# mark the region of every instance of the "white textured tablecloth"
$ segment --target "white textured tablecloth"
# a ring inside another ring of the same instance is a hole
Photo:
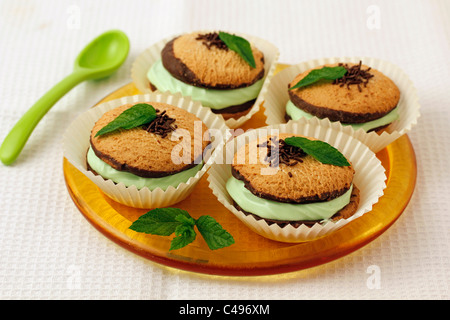
[[[109,79],[79,85],[58,102],[37,127],[16,163],[8,167],[0,165],[0,298],[5,299],[392,299],[450,299],[450,169],[450,1],[355,1],[243,0],[221,1],[211,0],[181,1],[163,0],[93,1],[61,0],[47,1],[2,0],[0,4],[0,142],[25,111],[54,84],[71,72],[73,61],[82,47],[100,33],[109,29],[121,29],[130,37],[131,51],[123,67]],[[408,207],[395,224],[378,238],[356,252],[329,263],[303,271],[272,277],[243,278],[213,277],[166,268],[138,256],[111,242],[88,223],[70,199],[63,179],[61,138],[68,124],[79,114],[119,87],[131,81],[130,70],[134,58],[145,48],[167,36],[196,29],[222,29],[252,34],[273,42],[280,50],[280,62],[292,64],[319,57],[366,55],[388,60],[402,68],[416,85],[422,106],[420,122],[409,135],[416,152],[418,173],[416,189]],[[374,270],[378,271],[376,285],[370,280]]]

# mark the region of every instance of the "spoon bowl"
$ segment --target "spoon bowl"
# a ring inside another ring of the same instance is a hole
[[[104,33],[93,40],[80,52],[75,61],[73,72],[53,87],[32,106],[22,117],[11,130],[4,140],[0,148],[0,160],[6,165],[12,164],[16,159],[22,150],[33,130],[42,118],[58,100],[74,87],[83,81],[104,78],[115,72],[125,61],[129,51],[129,41],[126,35],[122,31],[116,30],[112,30]]]
[[[128,54],[129,48],[129,41],[127,37],[123,32],[117,30],[113,30],[104,33],[96,38],[81,51],[75,61],[74,70],[82,70],[90,72],[88,76],[91,79],[97,79],[106,77],[116,71],[125,60]]]

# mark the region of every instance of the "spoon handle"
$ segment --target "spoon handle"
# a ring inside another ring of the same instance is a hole
[[[0,148],[0,160],[6,165],[12,164],[18,156],[26,143],[33,130],[42,118],[58,100],[62,97],[75,86],[87,78],[84,72],[76,70],[72,73],[62,80],[52,88],[35,103],[22,117],[11,130],[4,140]]]

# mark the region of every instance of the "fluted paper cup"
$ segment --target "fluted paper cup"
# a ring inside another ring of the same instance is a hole
[[[373,132],[365,132],[362,128],[356,131],[350,126],[344,126],[344,132],[360,140],[376,153],[403,135],[410,131],[417,122],[420,115],[419,111],[420,107],[418,96],[414,85],[408,76],[398,67],[390,62],[368,57],[334,57],[307,61],[286,68],[275,75],[270,82],[265,98],[264,107],[265,107],[266,123],[269,125],[281,123],[285,123],[285,106],[289,99],[288,92],[288,84],[299,74],[307,70],[327,64],[332,64],[342,62],[357,63],[361,60],[363,64],[378,70],[388,77],[396,84],[400,91],[400,99],[398,105],[399,119],[395,121],[385,130],[380,134]]]
[[[122,204],[133,207],[147,209],[172,205],[185,199],[193,190],[199,180],[209,168],[214,159],[216,153],[222,148],[228,129],[222,117],[217,116],[198,102],[193,102],[189,97],[183,97],[179,94],[159,93],[129,96],[103,103],[85,112],[70,124],[63,137],[64,149],[64,157],[73,165],[99,187],[105,195]],[[213,150],[205,155],[203,168],[185,183],[181,183],[176,187],[171,186],[164,190],[158,188],[151,190],[146,187],[139,189],[133,185],[128,187],[121,183],[117,183],[94,174],[87,169],[86,154],[90,145],[90,133],[95,123],[105,112],[126,104],[135,104],[143,102],[157,102],[166,103],[184,109],[198,117],[207,126],[210,131],[215,130]]]
[[[316,118],[310,119],[301,119],[297,121],[290,121],[286,124],[279,124],[248,131],[233,139],[228,141],[218,156],[208,172],[209,186],[219,202],[223,205],[253,231],[267,238],[278,241],[291,243],[310,241],[327,235],[339,229],[351,221],[360,217],[371,210],[373,206],[383,194],[386,184],[385,170],[381,163],[372,151],[360,141],[342,131],[342,126]],[[263,139],[267,136],[276,133],[275,129],[280,133],[287,133],[298,134],[324,141],[341,151],[353,165],[355,172],[353,183],[360,191],[360,200],[357,210],[351,217],[335,221],[319,222],[310,227],[303,224],[298,227],[288,224],[282,228],[277,223],[269,224],[263,219],[257,219],[252,215],[247,215],[234,207],[232,199],[226,190],[226,182],[231,176],[231,163],[233,156],[241,146],[256,139]]]
[[[236,34],[246,39],[252,44],[256,46],[264,55],[265,63],[264,67],[265,69],[265,79],[261,90],[253,106],[246,115],[242,116],[237,119],[231,118],[224,121],[229,128],[236,128],[240,126],[250,119],[255,114],[260,110],[260,104],[264,101],[264,97],[271,79],[274,73],[279,56],[279,51],[277,47],[271,43],[263,39],[253,36],[236,32],[233,33]],[[164,47],[166,43],[180,35],[173,35],[162,40],[154,44],[141,53],[132,64],[131,75],[133,81],[138,90],[144,93],[148,93],[152,92],[149,86],[149,81],[147,77],[148,71],[153,64],[161,58],[161,51]],[[202,32],[211,32],[209,31],[199,31]]]

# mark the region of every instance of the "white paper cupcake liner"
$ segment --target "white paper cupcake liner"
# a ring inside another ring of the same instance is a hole
[[[261,90],[253,106],[247,114],[237,119],[232,118],[225,120],[226,124],[229,128],[236,128],[240,126],[250,119],[255,114],[259,111],[261,103],[264,101],[264,97],[271,79],[274,73],[279,56],[279,49],[271,43],[267,41],[257,37],[236,32],[232,32],[246,39],[264,53],[265,65],[265,80]],[[143,93],[148,93],[152,92],[149,87],[149,81],[147,77],[148,70],[155,62],[161,58],[161,50],[164,48],[165,44],[178,35],[173,35],[162,40],[154,44],[139,55],[133,63],[132,65],[131,74],[132,79],[136,87]]]
[[[209,108],[202,107],[200,103],[194,102],[189,97],[183,97],[179,94],[159,93],[151,93],[142,95],[129,96],[103,103],[85,112],[70,124],[63,137],[64,149],[64,157],[103,191],[108,196],[119,203],[138,208],[152,208],[170,206],[185,199],[193,190],[198,181],[209,168],[217,152],[222,149],[228,130],[223,119],[211,112]],[[90,133],[95,123],[105,112],[125,104],[135,104],[141,102],[160,102],[170,104],[186,110],[200,118],[208,128],[217,130],[215,137],[221,139],[209,155],[207,153],[202,169],[185,183],[181,183],[176,187],[170,187],[165,190],[157,188],[152,191],[145,187],[139,190],[133,186],[127,187],[122,183],[115,184],[112,180],[103,178],[99,175],[95,175],[87,169],[86,158],[86,153],[90,145]]]
[[[289,67],[276,74],[272,79],[265,97],[264,108],[265,106],[266,123],[269,125],[280,123],[285,123],[285,108],[286,104],[289,99],[288,92],[288,85],[298,74],[310,69],[326,64],[330,64],[342,62],[358,63],[360,60],[364,64],[378,70],[394,81],[400,91],[400,99],[398,105],[399,119],[395,121],[381,134],[374,132],[368,133],[361,129],[356,131],[350,126],[344,126],[344,131],[358,139],[368,146],[372,151],[377,152],[381,150],[394,141],[412,129],[420,116],[419,110],[420,106],[418,96],[415,88],[412,82],[409,78],[400,68],[389,62],[369,57],[334,57],[307,61]]]
[[[366,213],[371,211],[372,207],[384,193],[386,176],[384,167],[372,151],[360,141],[342,131],[342,126],[313,117],[312,119],[301,119],[297,121],[290,121],[286,124],[279,124],[248,131],[228,142],[216,158],[216,162],[211,167],[208,173],[209,187],[220,202],[247,226],[258,234],[270,239],[283,242],[301,242],[310,241],[327,235]],[[261,139],[276,132],[270,130],[276,130],[280,133],[287,133],[298,134],[318,139],[327,142],[342,152],[352,164],[355,170],[354,183],[360,191],[360,200],[358,208],[354,215],[347,219],[342,219],[335,222],[330,221],[324,224],[317,223],[310,227],[303,225],[296,228],[289,224],[282,228],[276,224],[269,225],[264,219],[257,220],[254,216],[245,214],[234,207],[232,199],[226,189],[226,182],[231,176],[231,162],[236,151],[245,144],[255,139]]]

